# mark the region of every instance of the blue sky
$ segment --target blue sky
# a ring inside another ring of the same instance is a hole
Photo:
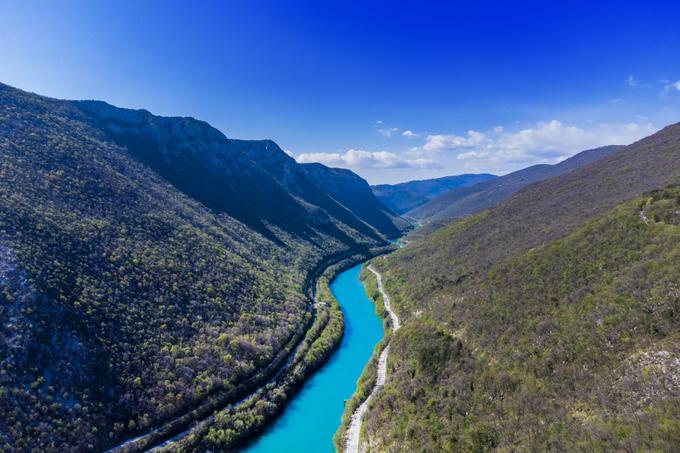
[[[469,172],[505,173],[538,162],[554,162],[586,148],[612,143],[629,143],[680,119],[680,8],[671,2],[515,2],[401,2],[317,2],[29,1],[0,0],[0,81],[23,89],[61,98],[97,98],[124,107],[145,108],[157,114],[203,118],[233,138],[272,138],[300,161],[315,161],[351,168],[375,184]]]

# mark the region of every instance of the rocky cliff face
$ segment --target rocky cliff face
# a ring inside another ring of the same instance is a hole
[[[317,185],[332,196],[336,200],[355,214],[362,220],[390,238],[398,237],[408,226],[407,222],[402,219],[395,213],[376,198],[367,182],[361,177],[349,170],[327,167],[321,164],[303,164],[302,166],[308,177]]]
[[[338,193],[330,194],[321,186],[311,181],[307,172],[271,140],[242,140],[230,139],[206,123],[192,118],[175,118],[157,117],[146,111],[121,109],[99,101],[82,101],[74,104],[89,117],[91,123],[179,188],[212,209],[225,212],[271,238],[275,238],[274,227],[303,238],[314,237],[314,229],[319,228],[345,242],[352,244],[355,240],[342,229],[354,230],[374,240],[381,241],[381,235],[392,236],[398,234],[398,229],[390,219],[376,224],[364,221],[365,209],[360,214],[335,199]],[[384,208],[379,203],[371,208],[379,210]],[[364,192],[362,196],[373,198],[372,194]],[[341,225],[332,225],[331,218]]]

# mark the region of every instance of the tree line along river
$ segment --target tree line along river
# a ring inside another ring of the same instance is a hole
[[[374,348],[383,336],[383,326],[382,321],[375,312],[373,301],[368,298],[360,278],[361,264],[340,273],[331,284],[331,289],[342,309],[345,322],[345,331],[339,347],[328,360],[304,385],[288,404],[285,410],[272,424],[267,430],[241,450],[250,453],[267,453],[292,452],[329,453],[335,451],[332,440],[335,432],[339,427],[344,408],[344,401],[350,398],[356,389],[356,383],[364,367],[371,357]]]

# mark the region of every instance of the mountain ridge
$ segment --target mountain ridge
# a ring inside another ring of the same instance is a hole
[[[611,145],[583,151],[554,165],[542,164],[534,165],[500,177],[495,179],[452,191],[439,196],[407,213],[409,215],[421,221],[430,221],[437,225],[443,224],[448,221],[478,212],[493,206],[529,184],[547,179],[583,166],[602,158],[622,147],[615,145]]]
[[[368,236],[379,239],[374,231],[309,181],[302,167],[271,140],[245,140],[231,139],[205,122],[188,117],[157,117],[144,110],[120,109],[100,101],[76,101],[76,105],[93,116],[94,123],[107,131],[111,138],[184,191],[213,209],[224,211],[271,238],[276,238],[268,229],[267,223],[309,238],[312,234],[308,224],[319,226],[324,225],[345,242],[353,240],[327,222],[324,212]],[[396,228],[393,224],[387,232],[392,235]]]
[[[257,156],[280,156],[280,149],[270,141],[232,141],[200,119],[155,117],[150,112],[120,109],[101,102],[63,101],[36,95],[0,84],[0,263],[0,312],[8,316],[0,326],[0,356],[3,364],[0,383],[0,450],[93,451],[150,429],[220,392],[229,394],[248,378],[257,378],[291,344],[305,337],[313,307],[306,292],[308,274],[334,256],[388,246],[387,235],[365,222],[306,177],[299,165],[289,162],[290,176],[256,162]],[[314,331],[327,342],[326,347],[302,358],[295,368],[302,371],[319,362],[338,336],[339,319],[327,339],[323,325]],[[293,191],[289,177],[301,184]]]
[[[331,168],[319,163],[302,164],[303,169],[309,178],[332,196],[340,203],[346,206],[360,218],[383,232],[390,238],[398,237],[408,226],[407,222],[402,219],[393,211],[377,198],[366,181],[355,173],[347,169]]]
[[[373,185],[371,188],[378,198],[395,212],[400,214],[404,214],[412,210],[434,198],[444,193],[457,188],[466,187],[488,179],[496,178],[496,175],[485,174],[463,174],[431,179],[416,180],[395,184],[385,184]]]

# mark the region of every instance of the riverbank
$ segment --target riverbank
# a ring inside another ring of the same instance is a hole
[[[330,289],[330,283],[338,274],[346,269],[371,258],[392,251],[392,246],[368,249],[347,257],[327,267],[317,281],[315,303],[317,315],[302,344],[295,352],[285,368],[276,378],[244,399],[202,420],[157,450],[179,452],[202,450],[216,450],[233,449],[256,437],[283,409],[311,374],[327,361],[338,346],[343,336],[344,324],[342,312]]]
[[[377,379],[378,360],[382,352],[389,341],[391,334],[391,326],[389,320],[389,315],[386,313],[382,297],[377,286],[377,281],[374,275],[364,266],[361,273],[361,280],[364,287],[365,294],[373,304],[373,308],[378,317],[382,320],[384,333],[383,337],[374,349],[373,353],[364,368],[359,378],[356,383],[356,387],[350,399],[346,401],[340,425],[337,429],[333,439],[336,452],[342,452],[345,448],[345,440],[353,415],[362,403],[367,399],[373,388]]]
[[[201,438],[197,434],[206,430],[215,420],[215,415],[221,412],[223,408],[239,408],[262,392],[286,379],[290,370],[295,371],[295,382],[301,375],[303,380],[326,360],[340,341],[342,334],[342,313],[330,303],[318,304],[319,300],[328,299],[330,294],[328,283],[341,271],[357,263],[393,250],[391,246],[360,248],[328,256],[308,272],[302,291],[310,297],[310,314],[300,335],[292,337],[285,348],[277,354],[270,364],[238,387],[210,396],[201,404],[144,434],[126,441],[107,451],[118,453],[128,453],[152,450],[157,451],[190,451]],[[236,443],[242,442],[255,435],[242,427],[234,438]],[[263,420],[259,423],[264,425],[275,416],[258,410],[257,418]],[[294,386],[293,390],[284,392],[293,392],[298,386]]]
[[[382,319],[375,315],[373,305],[366,295],[364,287],[360,279],[361,265],[357,265],[341,273],[330,285],[334,296],[341,306],[345,323],[345,331],[339,347],[326,364],[306,382],[301,390],[290,403],[283,415],[252,444],[245,449],[243,453],[271,453],[283,451],[330,452],[334,451],[332,439],[344,410],[344,400],[354,392],[356,383],[366,362],[370,360],[373,353],[373,348],[383,336]]]
[[[376,350],[371,360],[367,365],[357,385],[357,390],[347,405],[341,424],[334,438],[336,451],[343,451],[347,453],[358,453],[360,449],[360,440],[362,419],[368,409],[371,399],[385,383],[387,372],[387,362],[389,354],[389,340],[392,333],[400,328],[401,324],[398,317],[392,308],[390,300],[383,288],[381,275],[369,265],[365,267],[368,272],[364,277],[366,292],[375,302],[376,310],[383,319],[390,319],[386,324],[386,334]],[[373,274],[374,284],[369,276]]]

